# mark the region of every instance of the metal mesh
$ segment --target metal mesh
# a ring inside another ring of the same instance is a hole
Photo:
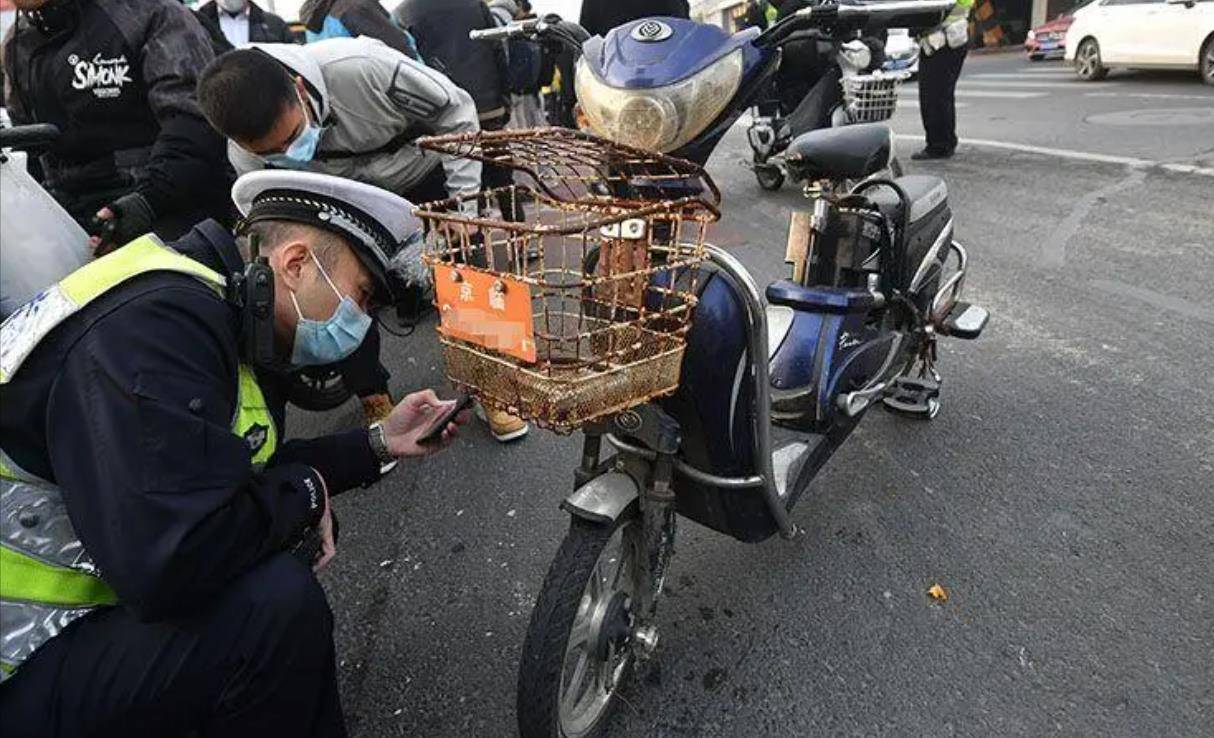
[[[427,225],[426,263],[436,270],[436,280],[471,281],[477,274],[489,276],[493,290],[508,292],[525,288],[530,300],[530,333],[524,342],[533,340],[534,360],[512,355],[487,342],[453,335],[441,303],[439,331],[449,380],[491,405],[560,432],[572,431],[589,420],[620,411],[676,389],[686,333],[696,301],[694,280],[676,280],[676,275],[702,263],[707,226],[717,218],[715,187],[699,167],[683,161],[625,147],[566,129],[539,129],[423,139],[424,147],[508,166],[530,181],[423,205],[417,213]],[[520,222],[484,215],[492,202],[521,203],[526,217]]]
[[[844,77],[839,81],[842,87],[847,114],[852,123],[861,123],[885,121],[892,117],[896,109],[899,89],[903,83],[910,75],[905,72],[878,72],[870,74]]]

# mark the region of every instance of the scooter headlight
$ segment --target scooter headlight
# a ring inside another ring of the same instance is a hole
[[[691,77],[663,87],[646,89],[627,89],[612,87],[599,80],[584,59],[578,61],[575,79],[576,95],[594,133],[620,143],[652,151],[665,152],[676,150],[701,133],[726,107],[737,91],[742,77],[743,63],[742,49],[737,49]]]

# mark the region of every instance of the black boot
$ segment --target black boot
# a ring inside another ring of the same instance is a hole
[[[936,149],[927,147],[911,155],[911,159],[917,161],[926,160],[947,159],[952,157],[955,153],[955,149]]]

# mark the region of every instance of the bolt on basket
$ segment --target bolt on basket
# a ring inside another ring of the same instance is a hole
[[[677,389],[685,340],[696,301],[695,274],[704,258],[707,226],[718,218],[719,191],[700,167],[685,161],[636,149],[561,127],[451,135],[420,139],[422,148],[510,169],[517,175],[515,184],[421,205],[416,213],[426,225],[426,263],[432,268],[440,322],[438,328],[448,379],[486,404],[559,432],[570,432],[591,420],[624,410]],[[506,214],[525,214],[525,218],[509,221],[490,210],[493,202]]]
[[[906,71],[884,72],[879,70],[869,74],[849,76],[841,79],[845,107],[849,120],[853,123],[879,122],[890,119],[896,111],[899,89],[910,75]]]

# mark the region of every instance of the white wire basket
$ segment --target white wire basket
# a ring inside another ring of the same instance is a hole
[[[896,110],[899,90],[910,74],[904,71],[896,72],[886,72],[879,71],[869,74],[842,77],[841,82],[846,112],[851,123],[864,123],[885,121],[892,117]]]

